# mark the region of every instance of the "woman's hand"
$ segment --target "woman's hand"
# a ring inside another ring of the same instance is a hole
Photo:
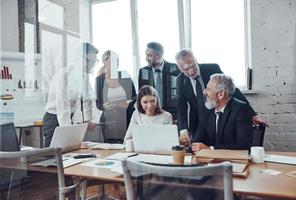
[[[113,103],[111,102],[107,102],[103,104],[103,109],[110,110],[111,110],[115,107]]]

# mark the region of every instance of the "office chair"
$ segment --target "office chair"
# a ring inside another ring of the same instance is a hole
[[[1,196],[5,199],[44,199],[42,198],[51,199],[57,199],[57,190],[58,192],[58,200],[64,200],[66,195],[67,194],[76,189],[75,194],[76,200],[80,199],[79,194],[80,186],[80,182],[78,181],[74,184],[70,186],[66,186],[65,181],[63,164],[62,157],[62,152],[61,148],[45,148],[43,149],[38,149],[30,151],[6,152],[0,152],[0,167],[9,170],[10,182],[1,184]],[[44,167],[34,166],[32,164],[36,163],[50,159],[51,158],[55,158],[55,162],[57,168]],[[23,180],[21,184],[14,184],[15,179],[14,179],[16,171],[27,171],[27,177]],[[57,172],[58,177],[58,181],[52,176]]]
[[[233,194],[232,165],[227,162],[215,165],[207,166],[165,166],[141,163],[128,159],[122,161],[124,176],[125,187],[127,196],[127,200],[144,199],[209,199],[213,200],[218,199],[233,200]]]
[[[265,124],[261,124],[259,125],[253,125],[253,135],[252,146],[263,146],[264,142],[264,139],[266,126]]]

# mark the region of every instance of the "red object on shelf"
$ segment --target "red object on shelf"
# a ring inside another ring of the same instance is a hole
[[[9,79],[9,69],[6,65],[6,79]]]
[[[8,75],[7,71],[8,71],[7,67],[4,67],[4,75],[5,75],[4,79],[8,79]]]
[[[6,70],[4,66],[3,69],[3,79],[6,79]]]

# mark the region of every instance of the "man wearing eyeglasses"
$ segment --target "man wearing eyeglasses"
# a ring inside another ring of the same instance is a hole
[[[210,80],[210,76],[217,73],[219,74],[223,73],[218,64],[208,63],[210,64],[198,64],[194,55],[191,49],[183,49],[176,54],[176,60],[179,68],[182,73],[177,77],[177,91],[178,113],[178,128],[180,132],[180,143],[187,145],[190,143],[190,138],[193,137],[197,130],[199,123],[204,119],[208,112],[204,105],[206,100],[203,94],[203,91]],[[250,106],[248,101],[238,88],[236,88],[233,97],[247,103],[250,107],[252,111],[252,117],[253,123],[264,123],[258,116],[254,110]]]
[[[76,101],[80,99],[82,115],[83,122],[89,122],[88,130],[92,130],[95,128],[95,124],[91,122],[92,118],[92,101],[95,97],[94,93],[89,90],[91,90],[88,77],[93,68],[97,62],[97,56],[98,50],[94,46],[89,43],[83,43],[77,54],[74,62],[67,65],[67,67],[57,70],[57,71],[52,78],[49,84],[48,92],[48,96],[46,98],[45,114],[43,118],[43,133],[45,137],[45,147],[48,147],[50,144],[56,127],[59,126],[71,125],[73,115],[76,110]]]

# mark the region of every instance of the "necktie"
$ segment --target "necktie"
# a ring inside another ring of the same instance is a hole
[[[205,101],[204,95],[203,94],[203,90],[201,84],[199,80],[199,76],[198,76],[195,78],[196,82],[196,93],[198,101],[199,102],[203,104]]]
[[[221,133],[222,129],[221,131],[222,126],[222,122],[223,112],[219,111],[221,112],[216,112],[216,117],[218,117],[218,119],[216,121],[216,144],[219,144],[220,142],[220,136],[219,138],[218,134]]]
[[[159,69],[155,69],[156,77],[155,83],[155,87],[159,95],[159,97],[161,105],[163,105],[163,91],[162,82],[161,71]]]
[[[218,132],[221,128],[220,125],[221,127],[221,122],[223,114],[221,111],[220,112],[216,112],[216,116],[218,119],[216,121],[216,135]]]

